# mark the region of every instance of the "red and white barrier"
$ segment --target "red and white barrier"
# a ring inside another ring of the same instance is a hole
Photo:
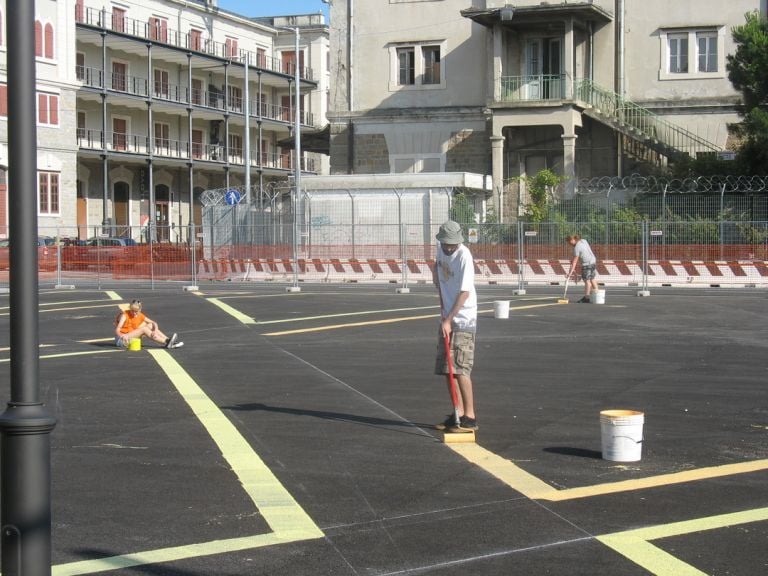
[[[299,259],[297,271],[291,259],[222,259],[218,260],[200,260],[198,264],[198,277],[202,280],[235,281],[291,281],[296,275],[301,282],[350,282],[431,283],[433,261],[408,260],[404,265],[402,260],[386,259],[355,260],[351,259]],[[693,286],[768,287],[768,261],[649,261],[647,271],[647,286]],[[497,284],[519,284],[521,272],[524,285],[555,285],[562,284],[570,264],[569,260],[526,260],[521,268],[516,260],[488,260],[475,260],[476,281]],[[642,262],[626,260],[606,261],[598,262],[598,282],[608,286],[642,286],[644,279]]]

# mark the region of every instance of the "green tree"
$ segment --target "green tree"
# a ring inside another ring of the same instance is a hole
[[[727,67],[729,78],[735,88],[742,93],[742,109],[743,123],[733,127],[742,139],[742,144],[738,154],[740,168],[748,173],[759,174],[768,174],[768,19],[756,11],[745,15],[746,23],[732,28],[732,35],[737,48],[735,53],[727,56]]]
[[[463,225],[470,224],[474,224],[476,220],[475,215],[474,207],[470,199],[462,191],[453,196],[450,212],[450,219]]]
[[[564,180],[564,177],[559,176],[550,170],[544,169],[535,174],[533,177],[523,176],[519,178],[525,183],[531,201],[524,206],[524,219],[530,222],[543,222],[549,219],[549,210],[554,202],[553,196],[554,188]]]

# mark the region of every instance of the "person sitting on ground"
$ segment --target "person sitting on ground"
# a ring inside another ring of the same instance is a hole
[[[178,340],[178,336],[175,332],[168,338],[159,328],[159,324],[142,313],[142,303],[138,300],[132,300],[128,308],[120,312],[116,318],[115,323],[115,345],[119,347],[127,347],[132,339],[147,337],[162,345],[166,348],[180,348],[184,343]]]

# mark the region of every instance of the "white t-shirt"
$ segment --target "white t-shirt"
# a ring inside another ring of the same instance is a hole
[[[467,291],[469,295],[462,307],[453,319],[453,323],[458,330],[475,332],[477,322],[477,300],[474,282],[474,265],[473,258],[468,248],[461,244],[453,254],[449,256],[444,253],[438,242],[436,264],[443,305],[443,318],[449,314],[460,292]]]
[[[596,258],[589,245],[587,241],[581,238],[574,246],[574,256],[579,257],[582,265],[592,265],[596,264]]]

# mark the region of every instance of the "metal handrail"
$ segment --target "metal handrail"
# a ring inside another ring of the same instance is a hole
[[[698,152],[714,152],[721,151],[720,147],[679,126],[607,89],[602,87],[587,79],[583,79],[574,82],[574,98],[588,104],[597,112],[613,120],[624,128],[646,138],[690,155],[694,155]]]

